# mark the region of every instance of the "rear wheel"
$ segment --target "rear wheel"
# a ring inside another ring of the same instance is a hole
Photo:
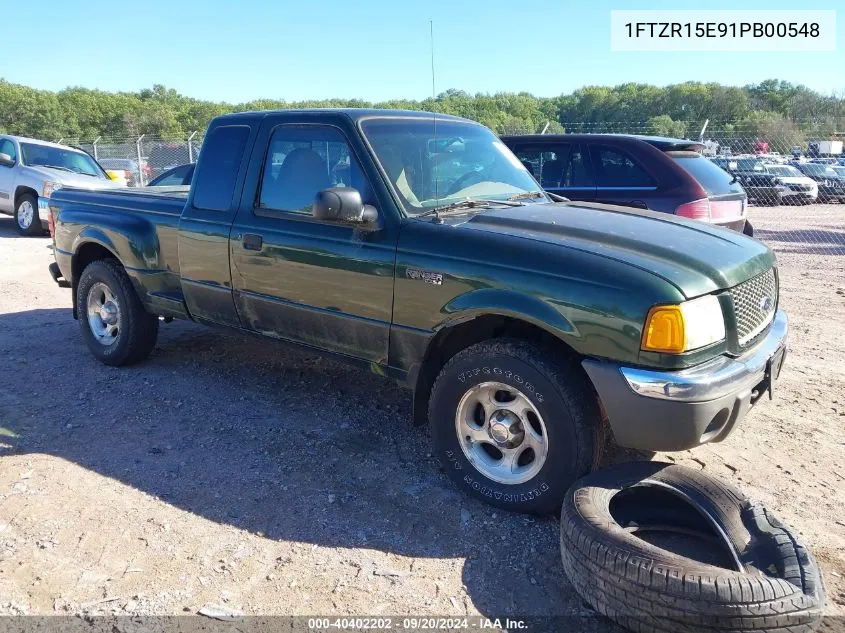
[[[17,229],[21,235],[32,236],[43,234],[43,230],[38,211],[37,198],[31,194],[27,193],[22,195],[17,199],[14,213]]]
[[[117,366],[133,364],[146,358],[155,346],[158,330],[158,317],[146,312],[128,276],[122,266],[115,259],[106,259],[93,262],[86,267],[81,276],[77,290],[77,304],[79,312],[79,324],[83,338],[92,354],[104,364]]]
[[[577,363],[561,360],[539,347],[524,341],[503,339],[476,344],[457,354],[442,369],[432,390],[429,411],[434,449],[451,479],[466,492],[496,506],[518,512],[545,514],[558,511],[570,484],[593,467],[604,444],[603,435],[599,433],[600,415],[595,393]]]

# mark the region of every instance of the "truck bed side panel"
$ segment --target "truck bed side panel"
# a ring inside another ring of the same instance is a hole
[[[51,210],[56,220],[55,240],[57,261],[64,277],[76,286],[80,272],[74,262],[85,260],[87,251],[104,248],[121,261],[139,292],[140,297],[149,311],[157,314],[181,317],[186,316],[180,281],[177,236],[179,220],[186,197],[177,195],[159,195],[145,192],[61,190],[51,198]]]

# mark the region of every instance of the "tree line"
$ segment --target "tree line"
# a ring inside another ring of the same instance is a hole
[[[611,87],[589,86],[555,97],[538,97],[528,93],[471,94],[454,88],[426,100],[393,100],[374,103],[358,99],[335,99],[292,102],[266,99],[233,104],[190,98],[160,84],[137,92],[109,92],[73,86],[57,92],[35,89],[0,79],[0,132],[52,140],[138,137],[142,134],[171,140],[184,139],[195,130],[202,132],[216,115],[237,111],[305,107],[366,107],[412,109],[452,114],[475,120],[502,134],[575,131],[624,131],[623,127],[639,132],[680,137],[697,136],[705,119],[715,129],[765,137],[779,135],[826,137],[843,130],[845,99],[839,96],[826,96],[804,86],[774,79],[740,88],[713,83],[689,82],[662,87],[632,82]]]

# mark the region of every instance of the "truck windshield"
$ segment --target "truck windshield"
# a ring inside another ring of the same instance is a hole
[[[21,143],[22,164],[29,166],[36,166],[49,167],[94,177],[106,177],[93,158],[83,152],[45,145],[30,143]]]
[[[538,184],[523,165],[493,133],[483,126],[465,121],[428,118],[384,118],[366,119],[362,124],[362,130],[407,213],[414,215],[466,199],[506,200],[517,195],[536,192],[539,200],[548,200]]]

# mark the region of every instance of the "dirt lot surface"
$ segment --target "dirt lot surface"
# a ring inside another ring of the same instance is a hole
[[[52,257],[48,238],[17,238],[10,218],[0,217],[0,614],[194,614],[207,602],[251,614],[481,614],[491,616],[590,613],[567,584],[558,555],[558,521],[507,514],[458,494],[430,454],[427,431],[410,425],[409,394],[380,378],[263,341],[183,323],[164,325],[151,360],[132,368],[110,368],[97,363],[86,350],[70,312],[70,291],[57,288],[45,270]],[[845,316],[845,205],[751,210],[760,236],[779,252],[783,303],[792,325],[788,359],[774,401],[759,405],[726,442],[662,457],[721,476],[762,501],[799,532],[824,567],[831,613],[845,613]],[[617,630],[601,619],[596,630]]]

